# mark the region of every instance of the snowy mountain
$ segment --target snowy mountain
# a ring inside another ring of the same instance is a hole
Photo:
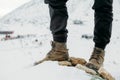
[[[49,62],[51,61],[45,62],[35,67],[31,67],[30,65],[39,60],[43,58],[50,49],[50,42],[52,39],[51,33],[49,30],[49,20],[50,22],[49,14],[48,5],[44,4],[43,0],[31,0],[31,1],[25,4],[16,9],[12,12],[5,16],[0,19],[0,31],[7,30],[11,30],[15,32],[10,36],[15,37],[19,35],[20,37],[16,39],[9,40],[3,41],[5,40],[0,40],[0,80],[41,80],[39,79],[48,80],[54,80],[58,79],[65,80],[90,80],[91,76],[80,70],[70,67],[63,67],[58,65],[57,62]],[[94,14],[92,9],[91,8],[93,4],[93,0],[69,0],[67,4],[69,13],[69,17],[68,26],[69,33],[68,42],[67,41],[70,56],[81,57],[86,58],[84,59],[88,60],[91,52],[92,52],[94,43],[93,43],[92,39],[90,39],[82,38],[83,35],[92,36],[94,25]],[[116,80],[120,80],[120,69],[119,71],[120,64],[120,60],[119,55],[120,57],[120,52],[119,48],[120,44],[119,39],[120,41],[120,31],[117,26],[120,26],[120,14],[119,16],[120,11],[118,7],[120,7],[119,2],[119,0],[114,0],[114,12],[113,31],[111,41],[111,43],[107,46],[106,50],[106,54],[104,66],[116,79]],[[0,35],[0,39],[1,39],[5,36],[4,35]]]
[[[43,5],[43,0],[34,0],[32,1],[31,1],[27,3],[26,3],[20,7],[16,9],[8,15],[4,16],[0,21],[3,23],[8,24],[19,24],[20,25],[29,23],[33,24],[37,23],[35,24],[40,24],[40,26],[43,22],[44,24],[48,18],[48,13],[45,13],[47,12],[42,9],[45,9],[46,11],[47,5],[46,7],[44,3]],[[24,16],[24,20],[23,18]],[[43,17],[44,16],[46,17]]]

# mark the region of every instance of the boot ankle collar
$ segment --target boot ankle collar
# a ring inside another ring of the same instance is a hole
[[[101,48],[96,47],[95,46],[94,51],[97,51],[99,53],[105,53],[105,51]]]

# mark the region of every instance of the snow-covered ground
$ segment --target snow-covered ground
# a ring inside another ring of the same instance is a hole
[[[64,80],[90,80],[91,76],[82,71],[75,68],[59,66],[56,62],[50,62],[52,61],[45,62],[37,66],[31,67],[31,66],[34,62],[39,60],[43,58],[50,49],[51,48],[50,43],[52,39],[51,33],[49,30],[49,21],[48,6],[43,3],[43,0],[33,0],[29,2],[18,8],[9,14],[0,19],[0,31],[7,30],[11,30],[15,32],[10,36],[15,37],[19,35],[23,37],[16,39],[3,41],[2,39],[0,42],[0,80],[42,80],[40,79],[47,80],[55,80],[59,79]],[[92,52],[94,43],[93,43],[92,39],[89,39],[81,38],[82,35],[86,34],[91,36],[93,32],[94,24],[93,19],[94,21],[93,13],[93,9],[92,11],[91,7],[93,3],[93,0],[71,0],[66,4],[68,4],[69,18],[68,25],[69,35],[67,44],[69,49],[69,52],[70,56],[81,57],[85,58],[87,61]],[[116,80],[120,80],[120,69],[119,71],[120,63],[120,49],[119,51],[120,43],[120,31],[118,28],[120,25],[120,14],[119,16],[120,11],[119,6],[120,8],[119,0],[114,0],[114,14],[113,29],[111,41],[109,45],[107,46],[106,50],[106,54],[104,66],[116,79]],[[73,24],[74,20],[75,22],[77,20],[82,22],[82,24]],[[0,35],[0,39],[4,37],[4,35]]]

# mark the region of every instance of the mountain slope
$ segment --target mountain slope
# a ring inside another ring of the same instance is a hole
[[[91,76],[80,70],[73,68],[58,66],[57,62],[53,62],[49,61],[50,62],[45,62],[37,66],[31,68],[31,64],[43,58],[50,49],[50,42],[52,39],[51,33],[49,30],[49,15],[47,5],[44,4],[43,0],[33,0],[18,8],[9,14],[3,17],[0,21],[0,30],[13,30],[16,32],[12,35],[14,36],[19,35],[25,36],[22,38],[4,41],[0,41],[0,80],[42,80],[40,79],[47,80],[54,80],[58,79],[65,80],[90,80]],[[93,1],[91,0],[71,0],[66,4],[68,5],[69,15],[68,27],[67,27],[69,31],[67,44],[68,46],[70,56],[81,57],[86,58],[84,59],[88,60],[91,52],[92,52],[94,44],[92,40],[92,39],[81,38],[83,37],[81,36],[85,34],[92,36],[94,26],[93,12],[91,8]],[[119,47],[120,45],[120,41],[119,43],[120,38],[118,26],[120,26],[120,17],[119,12],[120,12],[119,8],[119,4],[118,0],[114,0],[114,11],[113,32],[111,40],[111,43],[107,46],[106,50],[106,54],[104,66],[116,79],[116,80],[120,80],[120,69],[119,71],[120,63],[120,57],[119,59],[120,53]],[[84,23],[82,24],[74,24],[74,20],[82,21]]]

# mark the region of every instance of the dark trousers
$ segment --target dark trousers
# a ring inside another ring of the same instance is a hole
[[[95,22],[94,33],[94,37],[93,41],[95,42],[95,47],[103,48],[104,49],[106,45],[110,42],[111,33],[112,25],[113,18],[112,7],[113,0],[93,0],[95,1],[93,7],[94,11],[95,11],[94,15],[95,19],[94,18]],[[67,36],[68,30],[66,28],[67,24],[68,14],[66,4],[67,0],[45,0],[45,3],[49,4],[49,9],[51,20],[50,25],[50,29],[53,35],[53,40],[55,41],[62,42],[66,42],[67,40]]]

